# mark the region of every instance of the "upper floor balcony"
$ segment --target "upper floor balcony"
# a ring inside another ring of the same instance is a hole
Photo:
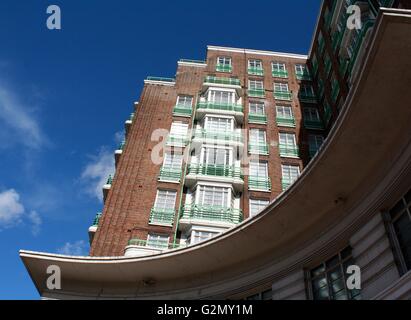
[[[202,119],[206,114],[229,115],[233,115],[238,123],[242,123],[244,118],[244,109],[242,104],[238,103],[222,103],[210,101],[204,101],[200,101],[197,105],[196,114],[196,119]]]
[[[179,224],[182,229],[186,228],[193,224],[202,224],[220,226],[227,227],[231,227],[243,221],[243,214],[241,209],[237,209],[228,207],[210,206],[195,204],[185,205],[181,210],[180,220]]]
[[[149,219],[149,223],[151,224],[168,226],[172,226],[174,222],[175,216],[175,211],[174,209],[170,209],[160,208],[153,207],[151,210]]]
[[[239,78],[224,77],[210,76],[206,76],[203,83],[203,89],[205,90],[210,87],[212,87],[231,88],[236,90],[238,95],[240,96],[241,94],[241,84]]]
[[[192,186],[199,180],[215,182],[223,182],[232,184],[235,190],[241,190],[244,184],[244,177],[241,168],[236,166],[230,165],[223,165],[201,164],[189,164],[187,174],[185,179],[187,186]]]
[[[242,147],[243,145],[243,136],[241,130],[227,131],[211,131],[203,129],[196,129],[193,133],[192,147],[195,148],[204,143],[215,145],[232,145]]]

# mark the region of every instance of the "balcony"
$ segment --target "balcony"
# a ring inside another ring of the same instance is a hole
[[[276,118],[277,124],[278,126],[289,127],[296,127],[296,123],[294,118],[290,118],[278,117]]]
[[[214,224],[227,226],[231,226],[240,223],[243,219],[243,214],[241,210],[232,208],[225,207],[209,206],[205,206],[193,204],[184,206],[181,211],[180,226],[183,228],[194,223],[202,222],[208,224]]]
[[[291,101],[292,99],[292,92],[286,91],[274,91],[273,95],[276,100],[280,100]]]
[[[132,123],[134,119],[135,115],[134,113],[131,113],[129,119],[126,120],[124,126],[125,126],[125,130],[126,134],[127,135],[130,129]]]
[[[251,97],[260,98],[264,98],[265,96],[265,90],[263,89],[248,89],[248,96]]]
[[[148,76],[144,81],[145,84],[166,85],[164,86],[174,86],[176,81],[175,78],[159,77],[152,76]]]
[[[189,165],[185,181],[188,186],[193,186],[197,180],[206,180],[214,182],[222,182],[229,183],[233,184],[234,189],[238,190],[238,191],[242,189],[244,182],[244,177],[242,171],[240,167],[233,166],[196,164]]]
[[[226,77],[206,76],[203,83],[203,89],[204,91],[208,89],[210,87],[220,87],[234,89],[236,90],[238,96],[241,96],[241,83],[239,79],[237,78]]]
[[[264,71],[263,68],[250,68],[252,67],[248,68],[248,74],[251,75],[263,76],[264,75]]]
[[[104,184],[102,188],[103,194],[103,199],[105,203],[109,190],[111,189],[111,188],[113,181],[113,179],[111,175],[109,175],[107,180],[106,183],[107,184]]]
[[[322,119],[304,119],[304,126],[306,129],[323,130],[324,128],[323,124],[321,120]]]
[[[194,131],[192,144],[194,148],[199,144],[207,143],[217,145],[217,144],[222,145],[236,145],[243,146],[243,137],[241,131],[221,132],[214,132],[202,129],[198,129]]]
[[[278,78],[288,78],[288,72],[285,70],[272,70],[272,76]]]
[[[162,166],[160,169],[160,174],[159,172],[158,180],[164,182],[168,182],[179,183],[181,178],[182,173],[182,169],[180,168],[174,168]]]
[[[284,191],[288,189],[294,182],[295,181],[291,181],[293,180],[283,178],[282,181],[282,190]]]
[[[191,117],[192,113],[192,108],[190,107],[180,105],[176,105],[173,109],[173,114],[174,116],[187,117]]]
[[[306,70],[302,72],[296,72],[296,78],[299,80],[305,80],[309,81],[312,80],[310,73],[309,74],[308,70]]]
[[[261,191],[270,192],[271,190],[272,185],[271,184],[271,179],[268,177],[261,177],[249,176],[248,179],[248,189],[250,190],[257,191]]]
[[[243,107],[241,104],[231,103],[227,103],[205,102],[199,102],[197,105],[196,116],[197,120],[203,118],[206,113],[222,114],[227,115],[233,115],[238,123],[242,123],[244,116],[243,111]]]
[[[287,145],[279,144],[279,152],[281,157],[285,157],[298,158],[299,156],[299,150],[297,146],[291,145]]]
[[[254,143],[250,142],[248,146],[248,152],[251,154],[268,155],[269,153],[269,147],[267,143]]]
[[[260,114],[250,113],[248,116],[248,122],[251,123],[262,124],[266,124],[267,122],[267,116],[264,114]]]
[[[161,253],[168,250],[177,249],[181,247],[185,247],[185,244],[171,243],[167,241],[159,240],[144,240],[136,238],[133,238],[128,241],[128,245],[126,247],[124,256],[128,257],[147,256]]]
[[[299,92],[299,94],[298,96],[300,101],[304,103],[317,103],[317,98],[314,93]]]
[[[100,212],[98,213],[97,213],[93,221],[93,224],[89,227],[88,232],[89,236],[89,240],[90,246],[94,238],[95,233],[97,230],[102,214]]]
[[[161,225],[168,226],[172,226],[174,222],[175,214],[175,210],[173,209],[162,209],[153,207],[151,210],[149,221],[150,224]]]
[[[188,143],[189,139],[188,139],[187,135],[182,135],[170,134],[167,139],[166,145],[168,146],[181,147],[185,147]]]
[[[122,155],[126,142],[124,139],[119,145],[115,151],[115,166],[117,167],[121,154]]]
[[[224,72],[231,73],[232,71],[232,66],[230,65],[220,64],[216,64],[216,71],[219,72]]]

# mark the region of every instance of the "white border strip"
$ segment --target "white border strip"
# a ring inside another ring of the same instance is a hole
[[[178,61],[178,65],[181,66],[179,65],[185,66],[200,67],[204,68],[208,66],[207,65],[206,63],[196,63],[192,62]]]
[[[231,52],[242,53],[260,55],[276,56],[283,57],[291,58],[304,59],[308,59],[308,56],[299,54],[284,53],[269,51],[260,50],[246,49],[237,48],[225,47],[213,46],[209,45],[208,47],[207,45],[207,50],[222,51]]]
[[[174,86],[175,84],[175,82],[160,81],[150,80],[145,79],[144,82],[144,84],[149,84],[170,86]]]

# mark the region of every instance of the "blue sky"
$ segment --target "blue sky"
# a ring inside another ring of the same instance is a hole
[[[177,60],[181,58],[204,59],[207,44],[307,54],[309,48],[321,0],[256,1],[113,1],[91,0],[49,1],[33,0],[29,1],[1,0],[0,5],[0,248],[2,256],[0,267],[0,299],[39,299],[38,294],[18,256],[19,249],[72,254],[88,254],[88,230],[96,212],[101,210],[101,185],[113,167],[113,150],[122,139],[124,122],[132,110],[134,101],[138,101],[144,78],[149,75],[170,77],[175,75]],[[62,13],[62,30],[52,31],[46,28],[46,8],[52,4],[60,5]]]

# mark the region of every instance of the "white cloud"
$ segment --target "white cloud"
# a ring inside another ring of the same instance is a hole
[[[24,206],[20,202],[20,197],[18,193],[13,189],[9,189],[0,193],[0,227],[10,227],[20,222],[23,215],[25,211]]]
[[[106,182],[109,175],[114,173],[115,170],[113,153],[109,151],[104,147],[100,149],[97,155],[91,156],[91,160],[85,167],[81,175],[81,180],[86,186],[86,193],[102,201],[103,197],[102,192],[102,187]]]
[[[116,146],[118,145],[125,140],[125,132],[126,131],[122,130],[117,132],[114,134],[114,140],[117,145]]]
[[[0,124],[3,129],[0,133],[0,136],[3,146],[8,144],[12,145],[16,140],[24,145],[33,149],[38,149],[47,143],[47,139],[41,130],[39,124],[29,112],[30,108],[28,106],[21,104],[12,92],[0,84]]]
[[[42,222],[42,220],[39,214],[35,211],[31,211],[28,215],[28,219],[31,221],[32,225],[31,230],[32,230],[32,234],[35,236],[39,234]]]
[[[28,220],[31,225],[31,230],[33,235],[37,235],[40,231],[42,220],[40,216],[36,211],[32,211],[27,214],[24,206],[20,200],[20,195],[14,189],[10,189],[0,193],[0,232],[2,228],[8,228],[13,227],[23,222],[23,220]]]
[[[60,254],[78,256],[85,256],[88,254],[87,251],[88,246],[84,240],[80,240],[73,243],[67,242],[62,247],[57,249],[57,252]]]

